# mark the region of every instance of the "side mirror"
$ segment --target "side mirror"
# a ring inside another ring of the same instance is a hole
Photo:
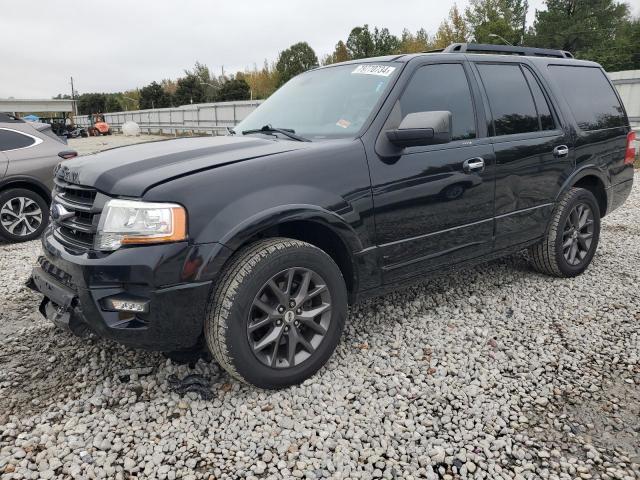
[[[406,115],[397,129],[387,130],[386,134],[389,141],[398,147],[402,148],[447,143],[451,141],[451,129],[452,115],[450,111],[430,111],[426,112],[417,112]]]

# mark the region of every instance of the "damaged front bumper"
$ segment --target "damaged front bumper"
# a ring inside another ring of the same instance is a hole
[[[79,336],[85,335],[89,330],[101,337],[108,338],[130,346],[165,352],[188,349],[199,343],[202,335],[207,304],[212,280],[201,280],[196,273],[203,264],[203,258],[214,258],[216,245],[195,246],[184,243],[148,246],[124,249],[105,255],[87,253],[77,254],[68,251],[51,236],[43,237],[43,255],[33,270],[27,286],[44,295],[39,311],[55,324]],[[114,309],[114,299],[127,302],[134,298],[145,307],[139,311],[125,311]]]

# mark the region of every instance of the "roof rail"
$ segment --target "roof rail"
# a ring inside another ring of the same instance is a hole
[[[490,54],[490,53],[548,57],[563,58],[574,58],[570,52],[562,50],[548,49],[519,46],[485,44],[469,43],[452,43],[443,50],[443,53],[475,53]]]

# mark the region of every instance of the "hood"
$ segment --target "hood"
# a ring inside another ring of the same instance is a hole
[[[311,143],[288,141],[278,141],[256,137],[234,136],[204,137],[177,139],[144,143],[124,147],[120,147],[62,162],[56,169],[55,176],[71,183],[93,187],[109,195],[140,197],[147,190],[155,185],[169,181],[175,178],[220,166],[309,147]]]

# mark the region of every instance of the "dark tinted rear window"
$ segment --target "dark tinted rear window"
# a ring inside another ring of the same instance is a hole
[[[568,104],[579,127],[583,130],[596,130],[624,126],[626,123],[622,107],[612,87],[601,69],[594,67],[570,66],[550,65],[549,69],[551,76],[558,85]]]
[[[0,129],[0,151],[4,151],[22,148],[27,147],[35,143],[34,139],[28,136],[10,130]]]
[[[532,94],[519,66],[515,64],[477,64],[482,78],[482,81],[488,96],[491,110],[493,117],[496,136],[540,131],[537,113]]]

